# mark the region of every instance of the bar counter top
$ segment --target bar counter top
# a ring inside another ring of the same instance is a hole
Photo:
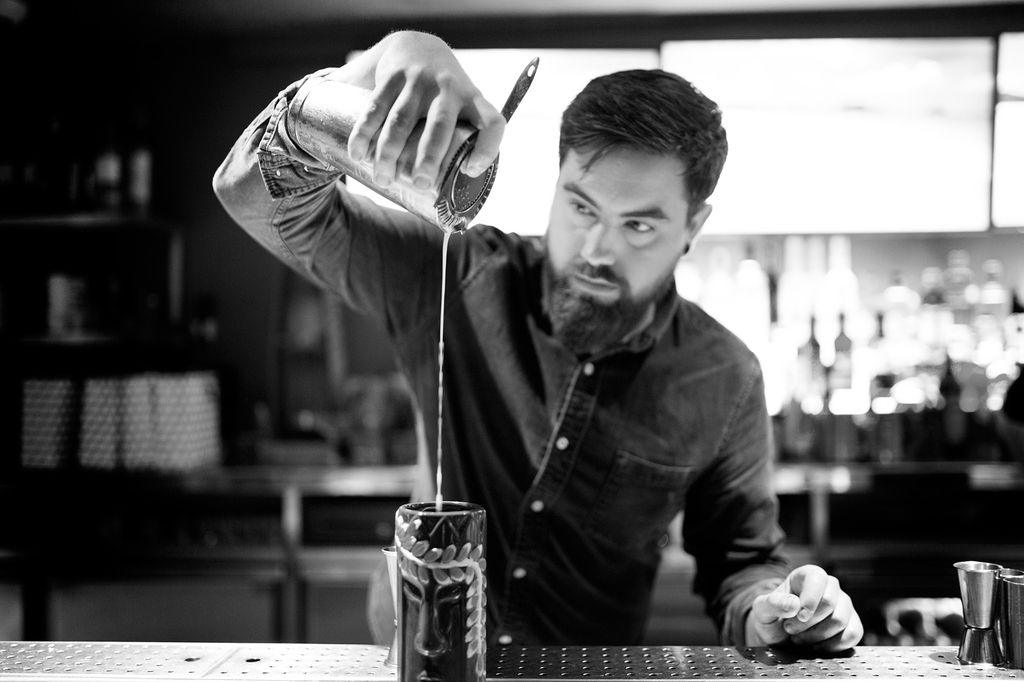
[[[926,680],[938,682],[953,679],[1024,679],[1024,671],[988,665],[963,665],[958,662],[955,647],[863,647],[836,657],[802,658],[776,648],[689,647],[683,646],[632,647],[507,647],[488,652],[488,678],[526,680],[588,680],[683,679],[718,680],[860,678],[870,680]],[[387,648],[369,645],[81,642],[8,642],[0,642],[0,682],[163,680],[167,681],[204,680],[287,682],[314,680],[321,682],[371,682],[395,680],[396,669],[384,665]]]

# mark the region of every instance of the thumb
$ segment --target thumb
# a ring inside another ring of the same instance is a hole
[[[465,164],[465,172],[472,177],[477,177],[492,164],[497,157],[505,129],[505,119],[483,96],[477,96],[474,100],[470,118],[470,122],[478,128],[478,136]]]
[[[767,624],[783,619],[794,617],[801,607],[800,598],[781,587],[766,595],[760,601],[759,608],[754,610],[752,616],[759,622]]]

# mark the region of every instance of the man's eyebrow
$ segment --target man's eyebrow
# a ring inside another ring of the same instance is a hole
[[[640,209],[626,213],[622,217],[631,218],[645,218],[659,220],[668,220],[668,217],[660,207],[654,206],[648,208]]]
[[[639,209],[625,213],[622,217],[631,218],[646,218],[660,220],[668,220],[667,214],[658,206],[653,206],[648,208]],[[597,203],[589,196],[574,182],[569,181],[563,185],[564,189],[577,195],[590,204],[597,206]]]
[[[562,186],[565,190],[573,193],[579,196],[590,204],[596,205],[596,202],[588,195],[574,182],[568,181]]]

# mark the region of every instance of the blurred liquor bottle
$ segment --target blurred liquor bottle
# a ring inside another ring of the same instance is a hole
[[[834,395],[839,391],[852,389],[853,363],[853,343],[846,330],[847,324],[846,313],[840,312],[838,318],[838,330],[832,343],[833,347],[833,362],[828,372],[830,392]]]
[[[773,327],[779,323],[779,306],[778,301],[780,280],[782,273],[783,265],[782,261],[783,255],[779,240],[769,238],[763,242],[763,268],[766,279],[769,301],[769,324]]]
[[[954,249],[947,254],[947,265],[943,273],[943,278],[947,301],[953,316],[953,325],[970,325],[974,315],[974,308],[978,301],[978,289],[970,263],[970,256],[968,251],[963,249]]]
[[[1024,277],[1020,286],[1012,293],[1011,298],[1008,317],[1004,328],[1006,333],[1007,343],[1011,357],[1016,363],[1024,363]]]
[[[113,124],[107,124],[104,128],[104,133],[101,139],[94,161],[93,171],[95,184],[95,194],[99,208],[116,210],[121,208],[123,199],[122,189],[123,175],[122,157],[118,145],[117,132]]]
[[[809,327],[807,337],[797,350],[792,395],[783,416],[783,435],[782,450],[786,458],[798,461],[822,461],[825,456],[825,421],[827,414],[827,392],[826,371],[821,359],[821,347],[817,337],[816,318],[812,315],[809,320]]]
[[[819,331],[823,340],[823,363],[830,368],[834,361],[834,347],[831,342],[839,334],[839,318],[841,314],[848,320],[853,320],[860,311],[861,306],[858,277],[852,269],[852,245],[849,237],[844,235],[833,235],[828,239],[827,254],[827,269],[816,292],[815,312]]]
[[[735,284],[732,267],[733,260],[729,248],[722,246],[715,246],[710,250],[708,265],[708,273],[701,290],[700,305],[707,313],[731,330],[736,330]]]
[[[813,289],[807,268],[806,239],[799,235],[790,235],[784,239],[784,268],[779,278],[777,293],[777,325],[795,349],[802,339],[806,339],[809,332],[808,328],[812,314],[813,300],[812,295]]]
[[[18,194],[17,189],[17,184],[19,168],[18,159],[18,144],[16,139],[20,136],[16,136],[8,144],[0,145],[0,213],[8,214],[13,212],[13,206]],[[0,126],[6,119],[0,118]]]
[[[737,266],[734,276],[734,295],[733,306],[736,310],[733,319],[734,331],[759,358],[765,358],[767,354],[771,327],[771,298],[769,277],[755,256],[753,244],[748,242],[745,247],[745,256]]]
[[[941,376],[940,372],[946,357],[946,346],[950,338],[953,324],[953,314],[947,299],[942,270],[937,267],[927,267],[922,271],[921,280],[922,291],[919,324],[919,337],[925,348],[926,355],[921,364],[937,377]]]
[[[900,271],[894,271],[891,277],[890,283],[884,290],[882,296],[882,310],[877,319],[878,327],[878,339],[876,344],[879,355],[884,359],[886,369],[901,379],[911,375],[926,353],[920,334],[920,320],[921,296],[912,288],[907,285]]]
[[[134,114],[130,130],[127,153],[126,193],[129,205],[134,212],[141,214],[148,213],[152,197],[153,156],[151,147],[149,122],[144,112],[138,111]]]
[[[962,388],[954,372],[952,359],[947,358],[939,388],[941,399],[940,407],[943,427],[943,452],[940,459],[955,460],[965,460],[966,439],[968,434],[968,416],[962,408]]]
[[[982,263],[983,280],[979,293],[978,315],[985,315],[991,317],[1001,327],[1010,311],[1010,295],[1003,281],[1004,272],[1002,261],[995,259],[987,259]]]
[[[832,342],[833,354],[833,361],[827,372],[829,392],[828,405],[830,431],[828,444],[829,452],[827,456],[830,461],[847,462],[854,460],[856,451],[856,431],[851,417],[858,412],[858,397],[855,392],[853,383],[854,367],[853,341],[847,333],[847,313],[840,311],[838,318],[838,330]]]
[[[1006,323],[1010,307],[1010,296],[1002,281],[1003,277],[1003,263],[997,259],[987,259],[982,264],[983,280],[979,290],[978,302],[972,323],[975,346],[973,360],[979,366],[988,367],[1000,362],[1007,347],[1008,336],[1006,332]]]

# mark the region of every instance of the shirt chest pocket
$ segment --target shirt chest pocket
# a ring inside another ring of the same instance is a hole
[[[600,489],[586,522],[586,532],[603,542],[610,543],[620,548],[641,551],[653,551],[666,532],[669,523],[683,507],[687,489],[698,471],[694,466],[668,465],[647,460],[624,450],[618,450],[611,470]]]

